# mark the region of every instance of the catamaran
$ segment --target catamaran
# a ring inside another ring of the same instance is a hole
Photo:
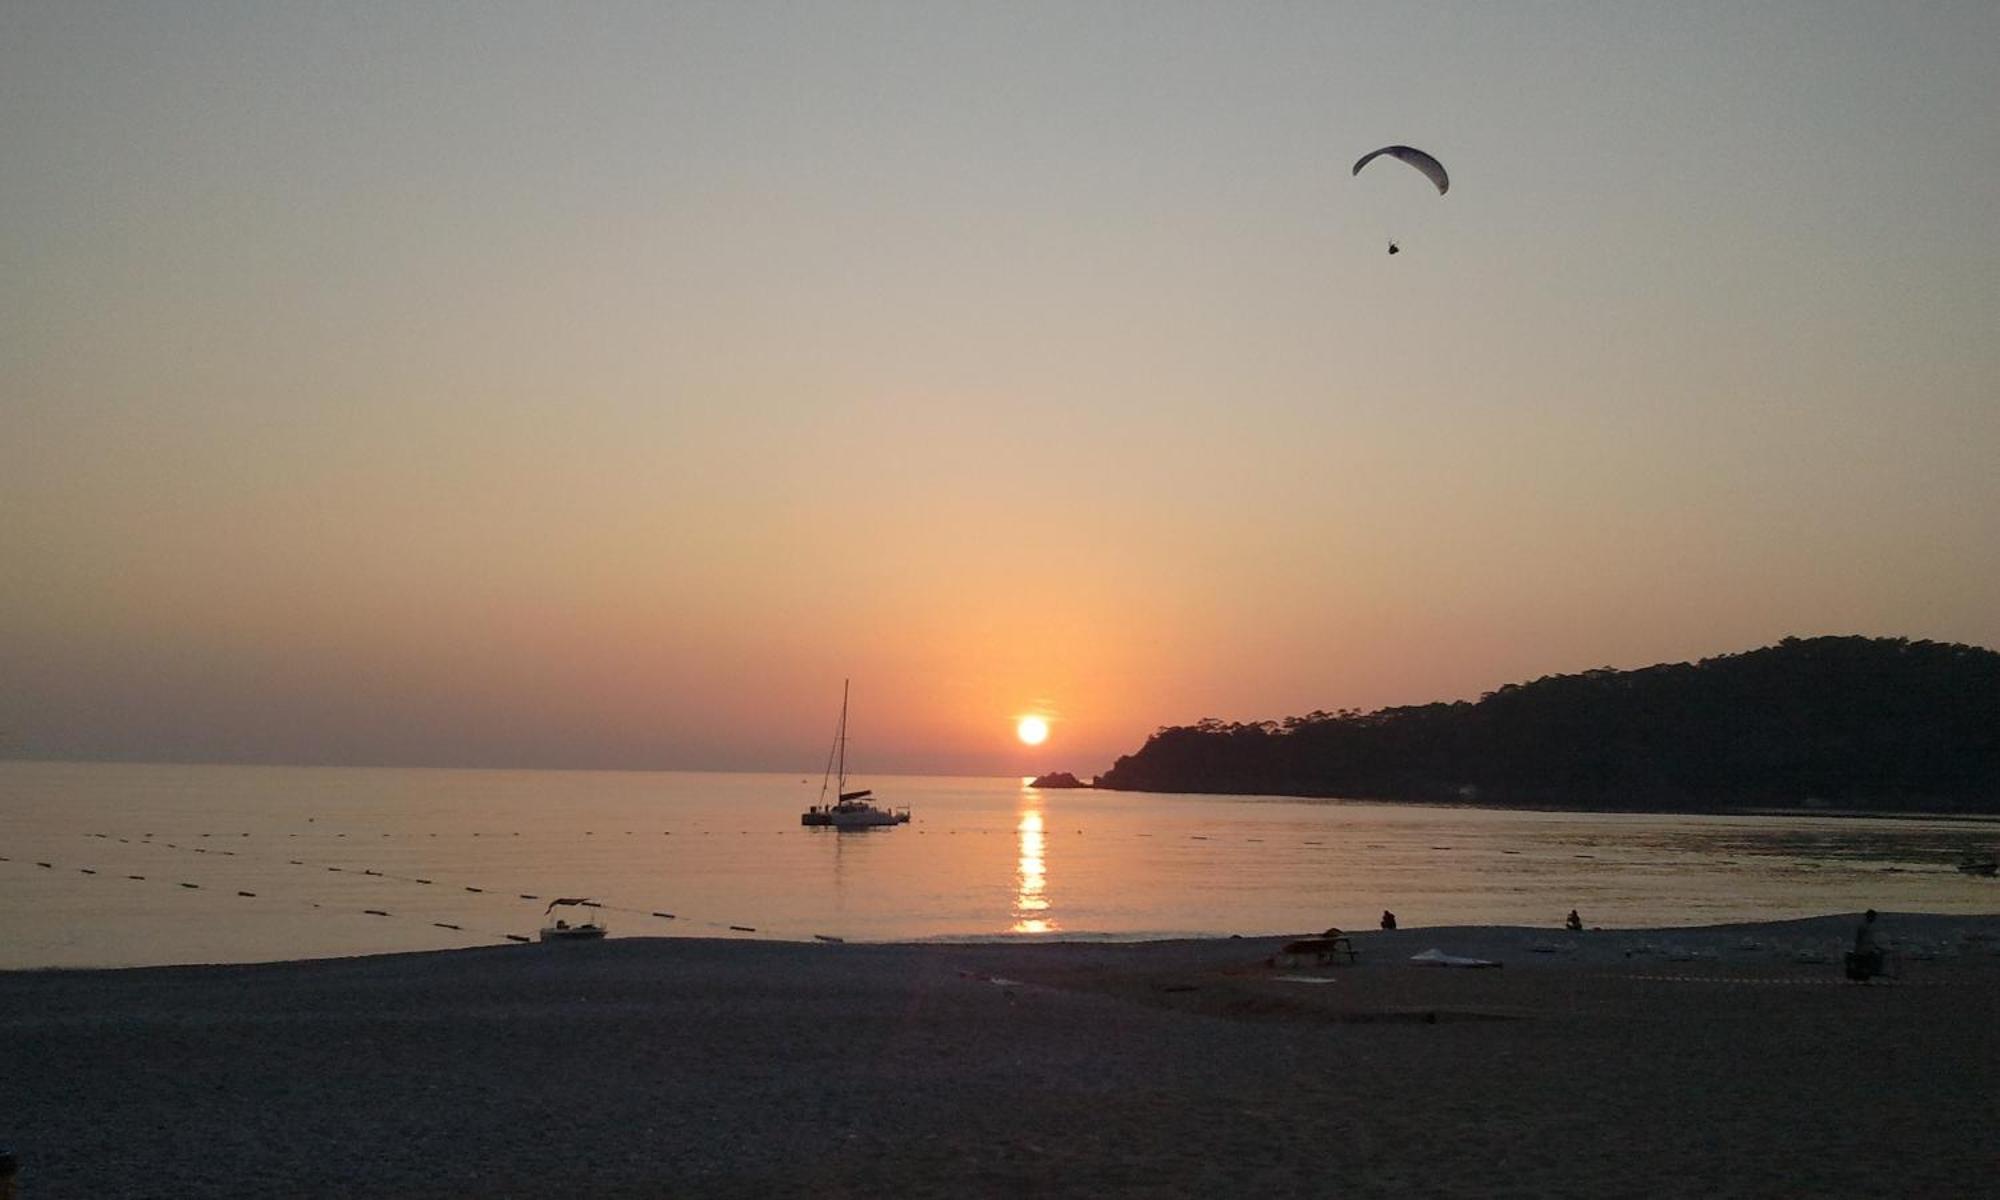
[[[800,816],[801,826],[825,826],[841,830],[887,827],[910,822],[910,811],[907,807],[893,808],[877,805],[872,799],[872,789],[846,790],[845,758],[849,683],[844,680],[841,713],[819,797],[820,802],[813,805]],[[837,800],[830,804],[824,802],[830,786]]]

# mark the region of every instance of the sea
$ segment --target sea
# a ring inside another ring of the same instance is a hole
[[[1863,910],[1981,914],[2000,912],[2000,882],[1957,872],[1961,857],[2000,845],[2000,823],[1990,819],[1816,815],[1666,815],[1403,805],[1376,802],[1034,789],[1018,778],[879,776],[857,781],[914,816],[907,826],[851,832],[799,826],[800,811],[820,800],[821,779],[793,774],[590,772],[0,762],[0,969],[254,962],[506,945],[535,936],[556,898],[591,900],[555,913],[598,916],[615,936],[849,941],[1147,939],[1373,929],[1385,908],[1405,927],[1496,924],[1557,927],[1573,907],[1590,926],[1648,928],[1781,919]]]

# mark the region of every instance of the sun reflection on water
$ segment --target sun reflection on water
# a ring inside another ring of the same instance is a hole
[[[1017,883],[1012,932],[1022,934],[1043,934],[1056,931],[1058,925],[1047,916],[1045,853],[1046,844],[1042,812],[1034,799],[1021,812],[1017,826],[1018,848]]]

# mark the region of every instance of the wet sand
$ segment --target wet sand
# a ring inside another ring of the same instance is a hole
[[[2000,1138],[2000,919],[1884,914],[1883,935],[1901,949],[1901,978],[1857,986],[1840,977],[1853,917],[1665,932],[1429,928],[1355,934],[1355,965],[1271,966],[1281,940],[1025,945],[829,945],[649,938],[245,966],[0,973],[0,1140],[22,1158],[22,1196],[910,1196],[1059,1195],[1620,1196],[1971,1195],[1991,1188]],[[1415,967],[1408,957],[1430,947],[1504,963],[1485,970]]]

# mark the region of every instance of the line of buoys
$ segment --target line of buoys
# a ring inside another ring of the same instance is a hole
[[[591,900],[582,902],[584,907],[648,915],[665,920],[680,920],[679,915],[662,910],[642,910]],[[760,927],[740,924],[725,924],[713,921],[696,923],[740,933],[758,933]],[[457,922],[427,922],[433,927],[464,933],[464,927]],[[514,942],[529,943],[534,939],[521,935],[497,933],[490,935]],[[815,940],[831,944],[844,944],[845,939],[833,935],[813,934]],[[389,918],[395,915],[387,909],[363,909],[363,914]],[[371,868],[361,870],[363,874],[386,878],[408,878],[389,875]],[[259,893],[246,890],[237,890],[238,897],[259,898]],[[191,882],[180,882],[181,887],[199,891],[203,885]],[[485,889],[466,884],[466,892],[484,893]],[[538,899],[534,893],[518,893],[522,899]],[[325,907],[317,902],[308,902],[309,908],[320,909]],[[129,879],[143,881],[147,878],[141,875],[130,875]],[[352,871],[348,868],[328,867],[329,871]],[[96,869],[81,868],[85,873],[96,874]],[[287,860],[298,865],[309,865],[300,860]],[[54,864],[37,864],[50,867]]]
[[[431,879],[398,875],[373,868],[361,868],[324,865],[327,871],[335,873],[358,873],[370,876],[424,884],[434,883]],[[663,910],[649,910],[589,901],[587,907],[651,916],[660,919],[687,922],[685,917]],[[759,933],[761,927],[748,925],[696,920],[694,924],[743,933]],[[461,885],[467,893],[484,894],[489,889],[473,885]],[[516,941],[528,941],[532,939],[497,933],[490,935]],[[304,866],[317,865],[306,860],[288,859],[287,863]],[[522,900],[536,900],[540,897],[534,893],[517,893]],[[833,935],[808,935],[823,941],[838,941]],[[363,910],[371,915],[393,916],[385,910]],[[182,847],[172,843],[162,843],[170,848],[202,850],[196,847]],[[447,922],[427,922],[438,928],[453,924]],[[310,902],[309,906],[316,909],[324,907],[317,902]],[[240,892],[238,894],[255,898],[256,893]],[[661,836],[671,836],[673,831],[664,829]],[[182,886],[197,888],[201,885],[189,883]],[[233,855],[234,851],[217,851]],[[458,926],[456,931],[463,932],[463,926]]]

